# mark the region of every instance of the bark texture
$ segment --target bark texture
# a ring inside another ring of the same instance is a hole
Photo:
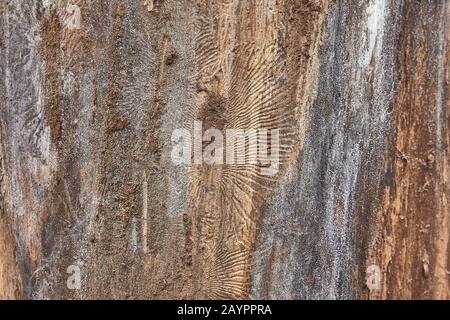
[[[216,299],[229,298],[284,299],[450,299],[449,135],[450,119],[449,81],[449,1],[369,0],[194,0],[47,0],[43,1],[3,0],[0,5],[0,299],[88,299],[111,298],[140,299]],[[252,128],[281,129],[280,170],[275,176],[262,176],[259,165],[175,165],[171,159],[173,130],[182,128],[195,131],[194,120],[203,121],[203,129]],[[366,282],[368,266],[379,266],[381,287],[368,289]],[[74,289],[67,285],[71,265],[81,269],[81,287]],[[73,6],[80,9],[80,26],[73,28]]]

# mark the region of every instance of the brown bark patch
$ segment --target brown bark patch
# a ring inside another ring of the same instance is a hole
[[[55,9],[52,9],[47,17],[44,18],[41,29],[41,35],[42,39],[41,46],[41,52],[43,60],[44,72],[45,116],[50,129],[50,133],[51,141],[56,144],[60,140],[62,128],[60,107],[61,103],[61,94],[60,90],[61,86],[61,80],[59,68],[61,64],[61,55],[62,25]]]

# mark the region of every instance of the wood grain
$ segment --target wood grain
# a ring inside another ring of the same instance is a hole
[[[449,196],[449,1],[257,0],[145,0],[75,0],[27,1],[7,0],[0,3],[0,232],[0,299],[450,299]],[[201,134],[210,129],[280,129],[280,167],[273,177],[261,173],[262,164],[204,164],[176,165],[171,159],[173,130],[184,129],[194,133],[196,120],[203,123]],[[380,267],[381,288],[367,288],[367,268],[372,265]],[[67,285],[69,266],[80,267],[81,287],[71,290]],[[69,25],[71,4],[80,9],[79,29]]]

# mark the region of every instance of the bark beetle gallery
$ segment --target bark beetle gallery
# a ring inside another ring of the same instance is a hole
[[[2,0],[0,4],[0,298],[5,299],[393,299],[450,299],[449,218],[449,33],[450,5],[448,0],[338,0],[97,0]],[[277,132],[278,140],[259,138],[251,148],[251,133],[232,146],[244,152],[240,162],[230,163],[219,157],[227,154],[218,137],[231,129]],[[187,161],[173,162],[173,132],[186,132],[195,137],[195,122],[201,122],[200,143],[188,148]],[[274,174],[262,174],[261,154],[277,157]],[[194,150],[198,157],[211,156],[214,161],[194,161]]]

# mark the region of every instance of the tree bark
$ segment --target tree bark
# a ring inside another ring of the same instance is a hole
[[[363,0],[359,1],[295,0],[132,0],[55,0],[41,1],[7,0],[0,2],[0,116],[0,299],[244,299],[450,299],[449,125],[449,1]],[[202,121],[201,135],[208,129],[280,129],[280,168],[274,176],[262,175],[260,164],[178,165],[171,160],[173,130],[185,129],[194,134],[196,121]],[[367,279],[375,275],[380,286],[371,286]],[[79,270],[79,284],[74,277]]]

